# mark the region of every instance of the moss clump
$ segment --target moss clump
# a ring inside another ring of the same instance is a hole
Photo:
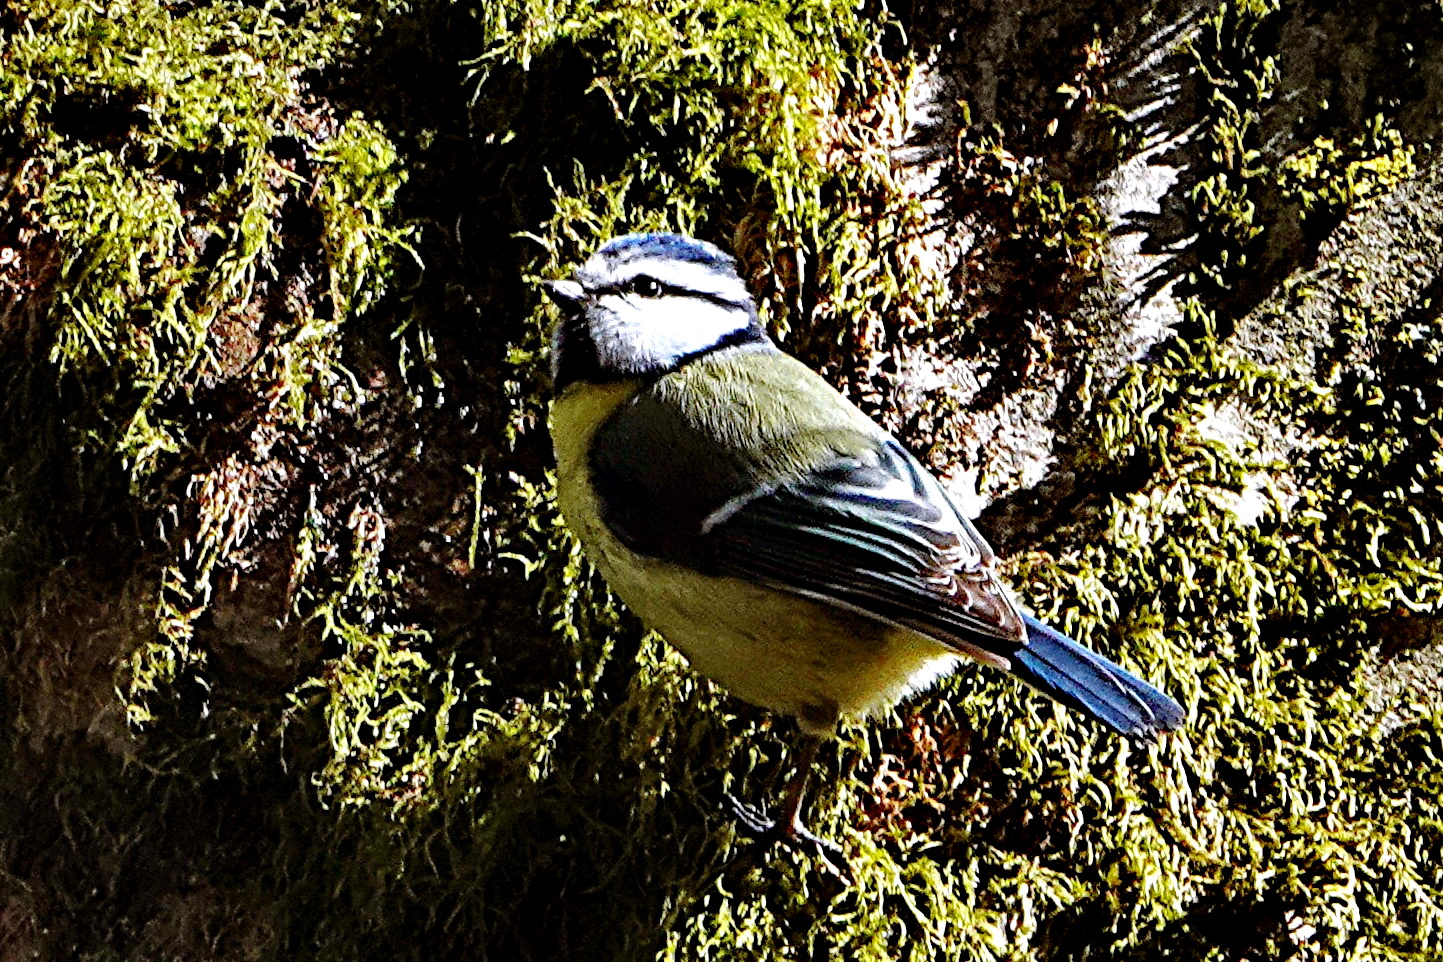
[[[1374,118],[1369,130],[1341,146],[1328,137],[1319,137],[1309,146],[1286,158],[1279,170],[1285,196],[1299,204],[1303,211],[1304,220],[1320,218],[1330,226],[1342,215],[1366,204],[1405,182],[1417,172],[1415,147],[1405,142],[1400,132],[1386,126],[1384,116]]]

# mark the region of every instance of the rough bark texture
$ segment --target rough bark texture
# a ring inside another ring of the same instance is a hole
[[[476,1],[0,0],[0,728],[0,959],[1126,959],[1423,958],[1443,953],[1443,698],[1443,321],[1443,14],[1436,3],[989,2],[845,6],[823,0]],[[558,523],[550,491],[544,304],[535,282],[561,274],[612,233],[649,228],[685,230],[735,251],[777,335],[904,439],[974,509],[1028,606],[1177,695],[1190,712],[1186,729],[1155,746],[1130,746],[985,669],[969,670],[822,750],[814,827],[843,845],[855,880],[846,887],[800,855],[756,856],[723,812],[725,793],[763,801],[785,781],[788,726],[715,690],[614,604]]]

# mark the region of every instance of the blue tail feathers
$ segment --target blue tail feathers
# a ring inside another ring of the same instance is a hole
[[[1121,735],[1147,737],[1179,727],[1184,719],[1184,711],[1176,701],[1107,659],[1024,614],[1029,639],[1024,647],[1011,656],[1013,674],[1040,691],[1087,714]]]

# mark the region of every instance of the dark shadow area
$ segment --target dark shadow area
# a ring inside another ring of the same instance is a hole
[[[1119,953],[1114,940],[1099,944],[1092,936],[1115,925],[1113,911],[1102,901],[1081,902],[1048,918],[1041,927],[1036,942],[1037,955],[1061,962],[1077,962],[1102,957],[1128,962],[1153,962],[1160,959],[1194,962],[1219,956],[1250,962],[1272,962],[1292,957],[1296,949],[1287,943],[1287,908],[1276,897],[1258,900],[1218,896],[1197,902],[1185,916],[1164,926],[1132,948]]]
[[[8,878],[46,880],[29,892],[37,927],[9,948],[18,949],[28,941],[37,958],[110,958],[121,947],[143,953],[150,949],[231,959],[263,942],[269,923],[255,874],[279,841],[286,799],[294,796],[294,784],[279,765],[228,766],[224,759],[170,759],[175,766],[210,772],[200,780],[125,762],[106,747],[78,734],[69,740],[48,742],[41,748],[7,740],[13,771],[48,771],[57,756],[68,761],[63,786],[44,779],[8,779],[0,787],[0,819],[25,830],[7,833],[0,845]],[[181,945],[167,938],[156,943],[152,923],[159,918],[165,931],[187,933]],[[229,893],[232,908],[219,910],[212,902],[217,893]],[[67,941],[52,945],[56,934]]]
[[[366,53],[340,74],[313,78],[316,89],[342,117],[354,111],[380,123],[400,149],[410,174],[396,201],[399,218],[421,225],[415,241],[416,263],[406,262],[391,299],[348,325],[347,365],[370,376],[373,399],[357,429],[336,448],[351,463],[327,469],[354,475],[348,485],[377,492],[389,517],[388,550],[409,559],[415,597],[422,598],[438,643],[476,659],[511,692],[539,691],[571,658],[536,616],[537,583],[528,581],[517,565],[465,571],[458,567],[472,523],[472,468],[479,468],[488,484],[502,485],[511,470],[537,481],[552,460],[544,410],[518,408],[523,399],[546,395],[544,361],[517,363],[515,351],[535,352],[542,344],[515,341],[540,297],[525,273],[541,252],[535,242],[519,235],[549,218],[555,194],[571,186],[578,158],[590,178],[614,177],[637,148],[595,79],[585,53],[567,41],[537,50],[528,65],[488,65],[478,11],[443,2],[423,2],[378,24]]]

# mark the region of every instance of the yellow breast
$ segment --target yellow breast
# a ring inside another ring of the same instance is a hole
[[[600,522],[600,506],[591,485],[587,457],[596,431],[620,405],[635,396],[641,386],[635,380],[598,385],[580,383],[571,385],[552,403],[550,427],[557,464],[557,486],[558,504],[569,527],[590,554],[593,550],[592,545],[609,536]]]

